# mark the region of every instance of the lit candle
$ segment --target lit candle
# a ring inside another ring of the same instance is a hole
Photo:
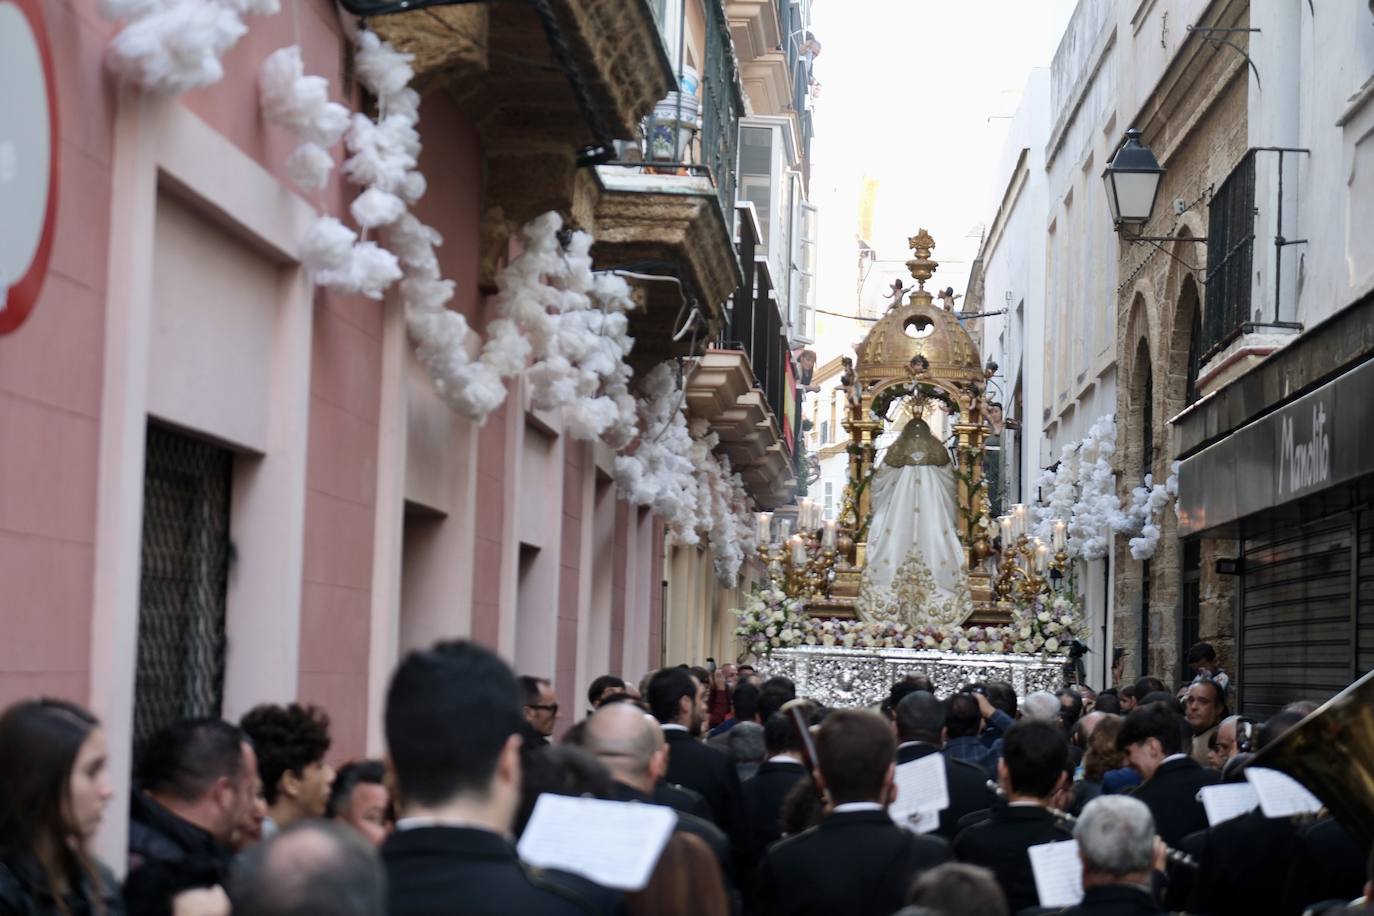
[[[1012,531],[1013,537],[1018,539],[1026,535],[1026,508],[1025,504],[1016,504],[1013,506],[1012,517],[1013,522]]]
[[[800,535],[795,535],[791,541],[792,547],[792,561],[794,567],[801,567],[806,564],[807,554],[805,543]]]
[[[1067,523],[1063,520],[1055,520],[1052,525],[1053,549],[1057,552],[1066,550],[1067,540]]]
[[[1012,546],[1013,538],[1012,533],[1013,521],[1010,515],[1004,515],[999,518],[999,523],[1003,548],[1007,549]]]
[[[789,519],[784,518],[779,520],[778,525],[779,530],[777,537],[777,543],[781,543],[787,541],[791,532],[793,522]]]
[[[837,524],[835,520],[825,520],[823,524],[822,548],[831,550],[835,549],[837,540]]]
[[[1042,574],[1048,569],[1049,553],[1049,547],[1039,538],[1033,539],[1034,549],[1034,560],[1036,572]]]
[[[765,546],[770,545],[772,513],[768,512],[760,512],[756,514],[757,524],[757,543],[761,546]]]

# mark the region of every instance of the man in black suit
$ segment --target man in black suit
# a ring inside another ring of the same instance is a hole
[[[1198,796],[1200,788],[1219,782],[1219,774],[1201,766],[1189,755],[1191,730],[1184,718],[1163,703],[1151,703],[1136,709],[1126,717],[1117,739],[1117,747],[1125,752],[1128,764],[1139,772],[1144,782],[1132,793],[1150,808],[1158,833],[1169,846],[1178,847],[1188,834],[1208,828],[1208,820]]]
[[[998,779],[1009,803],[993,808],[986,820],[963,829],[954,841],[954,850],[960,861],[988,868],[993,872],[1004,892],[1011,912],[1037,905],[1038,898],[1027,848],[1034,845],[1066,840],[1071,836],[1047,808],[1050,800],[1067,780],[1066,767],[1069,751],[1066,738],[1055,724],[1039,720],[1021,720],[1007,730],[1003,744],[1003,755],[998,764]]]
[[[898,734],[897,762],[898,766],[938,753],[943,743],[945,705],[930,692],[917,691],[907,694],[898,704],[894,713]],[[959,819],[973,812],[990,809],[997,798],[989,788],[986,774],[980,766],[971,762],[944,757],[944,766],[950,803],[940,814],[937,833],[951,841],[957,836]]]
[[[389,916],[432,916],[522,914],[565,916],[598,912],[574,880],[554,872],[525,869],[508,837],[520,799],[521,701],[513,672],[496,655],[474,643],[453,640],[407,655],[395,672],[386,697],[385,724],[389,763],[395,780],[399,821],[380,851],[388,874]]]
[[[892,798],[896,750],[889,724],[878,714],[860,710],[838,710],[828,716],[815,735],[818,768],[813,777],[833,807],[818,826],[781,840],[769,848],[761,863],[756,884],[755,912],[763,916],[830,916],[839,912],[853,916],[888,916],[902,906],[913,878],[921,872],[950,859],[949,845],[941,838],[914,834],[896,826],[885,808]]]
[[[801,738],[784,714],[774,713],[764,725],[764,736],[767,758],[755,775],[744,783],[742,789],[744,812],[748,834],[746,847],[743,851],[748,863],[757,863],[768,846],[781,837],[780,813],[783,801],[794,786],[807,776],[801,757]]]
[[[667,766],[668,750],[661,732],[650,717],[629,704],[611,704],[599,710],[589,718],[581,739],[585,749],[597,757],[609,770],[614,781],[613,796],[614,800],[674,807],[655,799],[653,792]],[[731,866],[731,848],[729,840],[721,830],[708,820],[678,811],[677,830],[692,834],[703,840],[715,854],[724,875],[728,880]]]
[[[1157,844],[1153,820],[1147,807],[1136,799],[1121,794],[1096,798],[1088,803],[1074,830],[1083,867],[1082,878],[1084,897],[1079,905],[1060,911],[1067,916],[1163,916],[1164,910],[1156,903],[1152,891],[1153,876],[1164,867],[1164,850]]]
[[[687,669],[674,667],[660,670],[649,681],[646,698],[652,715],[660,722],[669,751],[666,779],[700,793],[710,807],[712,819],[736,843],[740,841],[741,807],[740,784],[733,761],[727,754],[698,740],[706,720],[706,685],[700,683]]]

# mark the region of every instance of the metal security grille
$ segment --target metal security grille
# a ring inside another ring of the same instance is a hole
[[[1183,543],[1182,585],[1179,630],[1180,653],[1179,658],[1181,683],[1192,679],[1192,673],[1186,662],[1186,652],[1199,641],[1200,633],[1201,575],[1201,539],[1194,538]]]
[[[1255,178],[1254,155],[1253,151],[1246,154],[1214,195],[1209,204],[1208,255],[1206,283],[1206,306],[1203,324],[1202,361],[1206,361],[1242,332],[1242,325],[1251,320],[1251,292],[1255,210]]]
[[[1248,533],[1244,545],[1244,569],[1240,635],[1241,684],[1244,714],[1264,716],[1278,711],[1284,704],[1301,699],[1324,701],[1353,680],[1355,622],[1352,618],[1353,518],[1343,514],[1303,527],[1278,521],[1269,528]]]
[[[142,545],[140,607],[134,722],[134,743],[138,749],[157,729],[179,718],[220,715],[224,679],[226,590],[231,547],[229,538],[231,455],[227,450],[167,429],[150,425],[147,434]]]
[[[702,114],[703,124],[701,133],[703,162],[711,171],[727,226],[733,222],[736,196],[736,174],[739,133],[739,118],[744,106],[740,77],[728,20],[723,3],[717,0],[706,3],[706,51],[703,78],[704,105]]]

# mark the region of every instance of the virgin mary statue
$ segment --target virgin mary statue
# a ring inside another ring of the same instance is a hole
[[[963,547],[957,532],[956,490],[950,455],[919,413],[910,419],[885,454],[870,483],[873,510],[869,527],[867,556],[858,605],[866,619],[900,621],[915,626],[944,626],[960,624],[972,610]]]

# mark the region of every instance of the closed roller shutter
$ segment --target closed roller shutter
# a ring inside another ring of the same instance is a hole
[[[1267,531],[1252,532],[1246,540],[1240,638],[1241,688],[1244,714],[1263,717],[1298,699],[1325,700],[1349,684],[1354,678],[1352,577],[1354,520],[1348,513],[1299,529],[1290,524]]]
[[[1365,510],[1359,514],[1359,577],[1358,592],[1357,675],[1361,676],[1374,668],[1374,510]]]

